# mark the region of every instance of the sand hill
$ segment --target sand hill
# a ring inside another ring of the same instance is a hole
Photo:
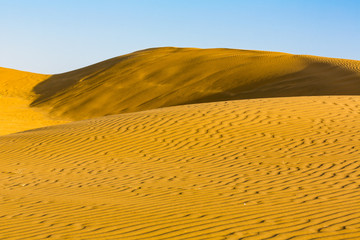
[[[282,53],[225,49],[204,49],[159,48],[140,51],[108,60],[85,68],[62,74],[52,76],[35,87],[34,92],[40,95],[31,106],[44,107],[55,116],[65,117],[76,120],[127,112],[134,112],[169,106],[216,101],[271,97],[334,95],[355,95],[360,94],[360,76],[359,61],[294,55]]]
[[[0,82],[2,86],[0,104],[18,115],[0,114],[1,119],[15,119],[21,128],[21,118],[28,129],[35,123],[41,128],[0,136],[0,182],[1,190],[0,239],[230,239],[360,239],[360,161],[359,115],[360,111],[360,62],[356,61],[266,52],[223,49],[189,49],[162,48],[141,51],[105,61],[79,70],[52,76],[27,73],[0,68]],[[90,119],[59,124],[74,119]],[[15,101],[23,101],[21,107]]]

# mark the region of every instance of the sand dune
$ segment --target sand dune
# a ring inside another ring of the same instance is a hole
[[[42,75],[0,68],[0,120],[0,134],[13,133],[0,136],[0,239],[211,239],[360,239],[360,139],[359,135],[360,93],[360,62],[356,61],[268,52],[224,49],[191,49],[161,48],[140,51],[112,59],[81,69],[58,75]],[[69,122],[72,118],[87,120]]]
[[[266,97],[304,96],[327,95],[360,95],[360,61],[338,59],[296,55],[283,53],[226,49],[157,48],[140,51],[115,58],[81,69],[67,73],[53,76],[37,85],[33,90],[40,95],[31,106],[40,106],[51,112],[53,116],[67,117],[76,120],[128,112],[133,112],[183,104]]]
[[[139,51],[104,61],[78,70],[56,75],[45,75],[0,68],[0,106],[3,110],[0,116],[0,134],[6,134],[65,122],[128,112],[133,112],[185,104],[254,98],[329,95],[360,95],[360,61],[319,57],[273,52],[227,49],[162,48],[156,48]]]
[[[17,239],[38,239],[48,237],[59,239],[228,239],[354,239],[360,238],[359,151],[360,144],[359,129],[360,97],[302,97],[244,100],[181,106],[103,117],[33,130],[0,137],[0,146],[2,198],[0,222],[0,236]]]

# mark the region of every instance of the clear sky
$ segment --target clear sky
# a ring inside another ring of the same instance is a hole
[[[0,0],[0,66],[41,73],[58,73],[77,69],[106,59],[146,48],[166,46],[212,48],[231,48],[276,51],[300,54],[307,54],[360,60],[360,0]]]

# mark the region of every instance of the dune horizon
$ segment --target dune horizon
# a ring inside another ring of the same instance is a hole
[[[0,128],[0,134],[10,133],[43,126],[122,113],[133,112],[171,106],[218,101],[261,98],[303,96],[354,95],[360,95],[360,61],[276,52],[222,48],[213,48],[209,49],[164,47],[146,49],[119,56],[72,71],[53,75],[39,74],[4,68],[0,68],[0,84],[4,86],[1,93],[0,105],[5,111],[2,115],[4,124]],[[26,110],[27,117],[23,117],[19,109]],[[27,121],[28,116],[32,116],[32,121]]]
[[[164,47],[140,50],[65,73],[50,75],[0,68],[0,182],[1,190],[0,239],[166,239],[221,239],[232,240],[247,239],[360,239],[360,136],[360,61],[276,52],[217,48],[209,49]]]

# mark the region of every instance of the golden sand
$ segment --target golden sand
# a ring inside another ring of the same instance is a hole
[[[162,107],[195,103],[255,98],[301,96],[332,95],[355,95],[360,94],[360,66],[359,61],[296,55],[272,52],[225,49],[204,49],[159,48],[140,51],[108,60],[88,67],[63,74],[52,76],[35,87],[35,92],[40,95],[31,106],[40,106],[51,112],[52,116],[65,117],[78,120],[120,113],[142,111]]]
[[[56,120],[49,117],[47,113],[38,109],[29,107],[29,106],[36,96],[32,91],[32,90],[36,85],[50,77],[50,75],[37,74],[20,71],[4,68],[0,68],[0,135],[21,131],[44,126],[58,124],[68,122],[63,120]]]
[[[250,66],[249,73],[234,69],[234,83],[230,86],[227,78],[213,82],[211,76],[220,79],[221,74],[230,77],[226,67],[230,64],[228,52],[241,50],[216,50],[218,54],[223,53],[225,64],[215,63],[209,71],[217,71],[204,80],[189,78],[185,69],[183,82],[161,75],[154,86],[162,81],[169,94],[164,94],[159,90],[145,90],[139,85],[141,81],[150,89],[150,77],[140,80],[134,77],[133,94],[145,94],[135,99],[122,96],[132,83],[121,84],[123,72],[118,73],[119,84],[112,78],[120,71],[135,72],[139,70],[130,64],[120,67],[117,59],[109,69],[106,62],[62,75],[70,78],[39,75],[21,98],[28,99],[41,109],[28,107],[24,110],[39,112],[38,120],[51,119],[45,112],[50,111],[52,116],[79,119],[116,112],[123,113],[46,127],[46,121],[39,121],[43,128],[0,136],[0,184],[2,192],[0,202],[0,239],[237,239],[360,239],[360,136],[360,96],[355,96],[359,87],[359,61],[332,59],[276,53],[245,51],[248,57],[241,56],[244,66]],[[221,101],[226,95],[206,95],[210,89],[235,92],[234,98],[243,99],[241,94],[248,92],[248,96],[261,97],[261,93],[274,91],[272,98]],[[174,52],[174,61],[189,61],[189,72],[199,67],[206,75],[206,68],[189,59],[176,55],[176,49],[162,50]],[[306,96],[307,86],[319,86],[312,94],[317,95],[330,90],[344,96]],[[217,102],[186,105],[180,104],[201,101],[195,96],[203,88],[204,97]],[[263,68],[256,68],[260,53],[274,58],[265,60]],[[161,51],[156,49],[133,53],[144,54],[149,64],[159,64],[144,53]],[[181,49],[177,51],[204,51],[200,59],[212,57],[212,49],[206,57],[206,50]],[[49,80],[58,79],[57,89],[51,90]],[[96,109],[105,101],[109,102],[99,114]],[[302,76],[310,61],[317,62]],[[142,67],[144,73],[151,68],[144,61]],[[143,99],[153,99],[152,104],[141,104]],[[248,74],[247,78],[237,78],[235,73]],[[115,104],[105,98],[105,88]],[[27,91],[35,86],[38,96]],[[83,81],[72,82],[83,73]],[[124,57],[124,62],[141,57]],[[178,92],[168,92],[177,86]],[[118,103],[128,106],[116,108]],[[182,69],[185,64],[174,64]],[[29,124],[36,119],[28,118]],[[82,99],[84,104],[75,104]],[[290,76],[287,82],[284,76]]]

